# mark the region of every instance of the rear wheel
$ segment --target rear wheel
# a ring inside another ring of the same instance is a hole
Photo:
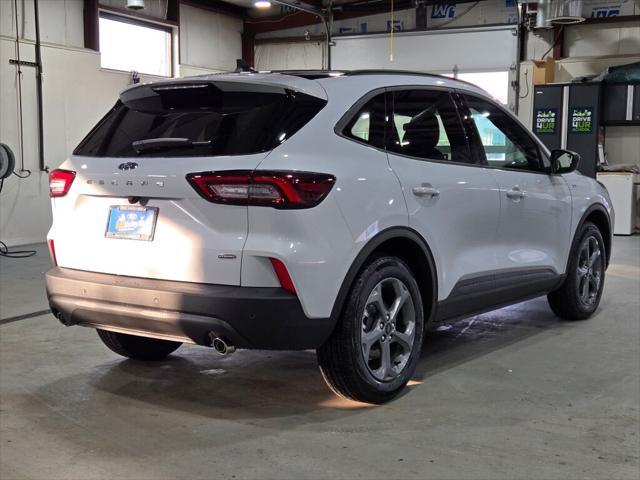
[[[395,257],[383,257],[375,260],[365,267],[354,283],[341,317],[332,335],[317,352],[320,368],[324,378],[335,393],[354,400],[379,404],[389,401],[403,389],[413,373],[420,355],[424,329],[423,308],[419,287],[410,270],[403,261]]]
[[[98,329],[97,332],[99,337],[108,348],[119,355],[136,360],[152,361],[163,360],[169,355],[181,346],[181,343],[170,341],[137,336],[114,332]]]
[[[582,227],[579,233],[579,239],[571,253],[566,279],[561,287],[548,295],[548,301],[554,313],[561,318],[571,320],[580,320],[588,318],[596,311],[600,302],[604,284],[605,274],[605,246],[599,229],[592,223],[586,222]]]

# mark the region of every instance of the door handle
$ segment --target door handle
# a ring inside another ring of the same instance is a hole
[[[415,196],[422,197],[431,197],[431,198],[439,196],[440,191],[429,185],[425,185],[417,187],[413,187],[412,191]]]
[[[521,191],[519,187],[515,186],[510,190],[506,191],[506,196],[510,199],[515,200],[519,200],[525,197],[525,192]]]

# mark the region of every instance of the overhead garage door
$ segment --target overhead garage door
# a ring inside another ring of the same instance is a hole
[[[509,85],[511,80],[515,80],[515,71],[511,69],[517,64],[517,50],[518,44],[515,26],[508,26],[456,29],[445,29],[423,32],[399,32],[394,35],[393,44],[393,61],[391,61],[391,40],[389,34],[334,37],[335,45],[331,49],[332,69],[395,69],[450,74],[456,67],[460,73],[460,78],[473,80],[484,79],[489,84],[479,86],[491,91],[491,82],[503,82],[493,91],[502,89],[511,107],[514,103],[515,97]],[[474,75],[483,72],[496,72],[495,78],[485,75]]]
[[[393,63],[390,59],[390,34],[385,34],[342,37],[334,37],[335,45],[331,50],[332,58],[332,69],[361,69],[378,68],[450,72],[456,64],[461,71],[485,71],[507,69],[516,61],[517,43],[514,26],[503,26],[478,29],[457,29],[420,32],[399,32],[394,35]]]

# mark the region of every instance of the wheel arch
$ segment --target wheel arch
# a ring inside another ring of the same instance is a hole
[[[425,312],[425,325],[432,321],[435,315],[437,300],[437,274],[433,255],[427,243],[416,231],[406,227],[392,227],[379,233],[364,246],[354,260],[343,281],[333,306],[331,316],[334,327],[337,323],[344,307],[345,301],[357,276],[371,258],[385,254],[396,256],[405,261],[417,280],[422,295]]]
[[[610,261],[612,249],[612,229],[610,217],[605,207],[600,204],[594,204],[586,209],[577,225],[576,229],[573,236],[570,252],[573,252],[577,241],[579,240],[579,233],[586,221],[588,221],[596,225],[600,231],[605,244],[605,249],[606,267],[608,267]],[[568,260],[567,262],[567,269],[568,267]]]

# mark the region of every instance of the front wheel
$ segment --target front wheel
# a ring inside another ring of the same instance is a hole
[[[424,329],[424,312],[419,287],[411,271],[403,261],[396,257],[380,257],[368,264],[357,278],[352,288],[340,319],[333,334],[317,352],[321,372],[332,390],[339,395],[358,401],[379,404],[389,401],[404,388],[414,371],[420,355]]]
[[[551,308],[558,317],[569,320],[581,320],[589,318],[597,309],[601,299],[605,279],[606,255],[604,242],[599,229],[593,224],[587,221],[582,227],[578,235],[578,239],[570,255],[567,274],[561,287],[547,296]]]

